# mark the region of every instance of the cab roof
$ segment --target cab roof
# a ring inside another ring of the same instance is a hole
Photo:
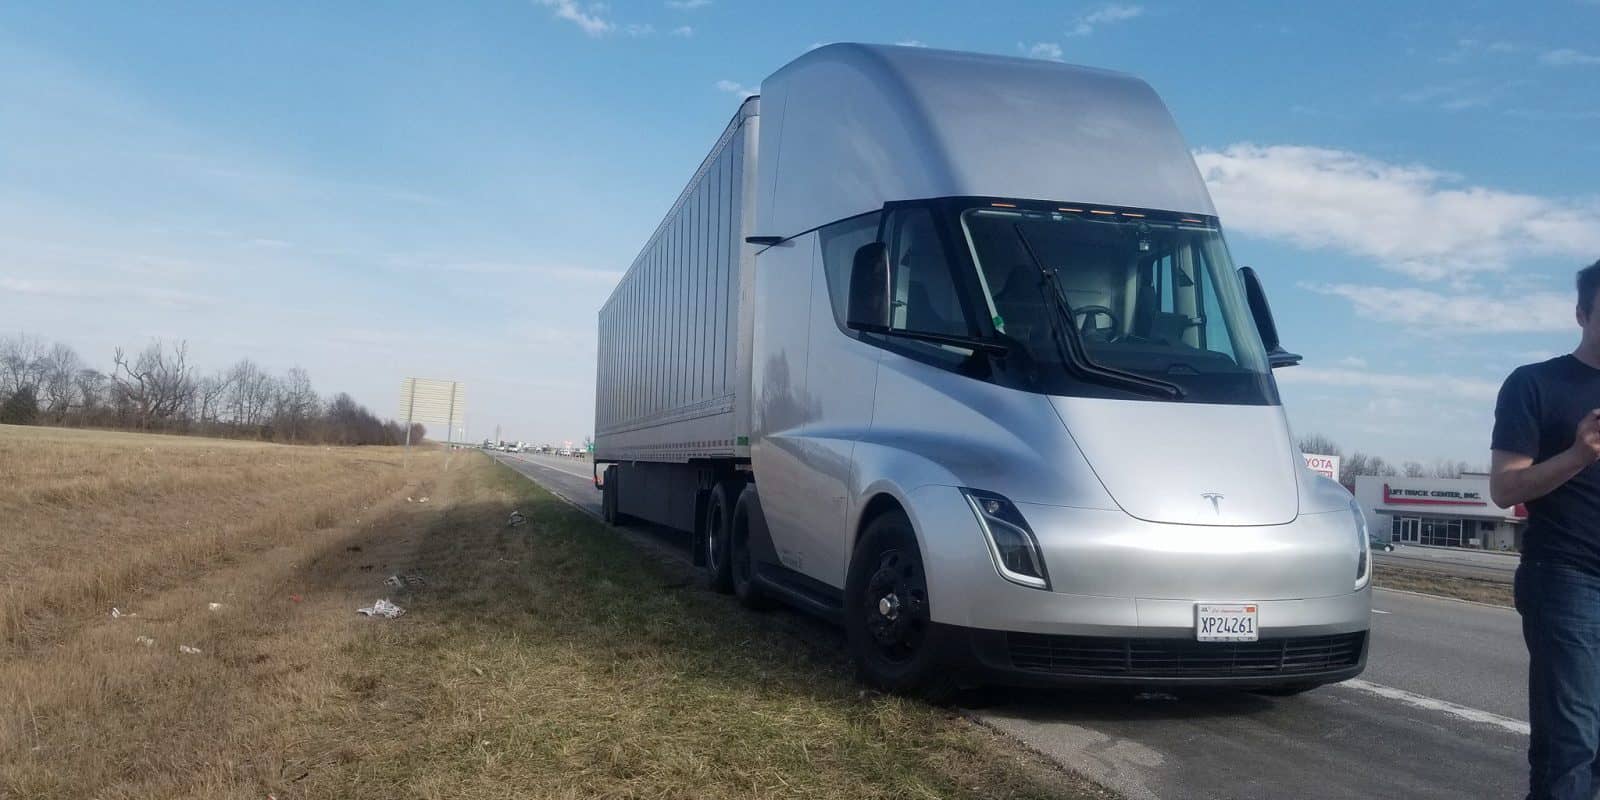
[[[1047,61],[913,47],[841,43],[814,48],[762,81],[756,235],[792,236],[835,221],[879,209],[887,202],[957,196],[1007,197],[1157,209],[1213,216],[1215,210],[1189,149],[1165,105],[1147,83],[1128,74]]]

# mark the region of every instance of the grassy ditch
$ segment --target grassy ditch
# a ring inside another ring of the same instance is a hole
[[[1433,571],[1393,567],[1382,564],[1374,564],[1374,585],[1383,588],[1402,590],[1509,607],[1513,605],[1512,583],[1449,575]]]
[[[67,493],[0,496],[39,528],[19,527],[0,514],[0,544],[25,555],[29,537],[72,535],[64,521],[74,515],[100,521],[77,535],[119,546],[55,549],[20,569],[11,644],[0,652],[0,798],[747,798],[1079,798],[1111,795],[951,712],[859,689],[836,647],[821,647],[696,586],[688,567],[653,556],[480,454],[417,454],[405,465],[392,450],[288,449],[225,443],[203,457],[160,436],[132,441],[55,441],[54,468],[0,466],[87,488]],[[398,620],[367,619],[353,610],[386,596],[408,610]],[[204,553],[183,555],[192,531],[219,525],[228,533],[200,540]],[[102,576],[55,587],[39,581],[71,568]],[[421,576],[415,588],[396,592],[382,583],[395,572]],[[75,448],[134,448],[101,460]],[[121,464],[89,486],[95,460]],[[513,507],[527,515],[528,525],[505,526]],[[18,446],[0,429],[0,454]],[[110,604],[137,615],[109,618]]]

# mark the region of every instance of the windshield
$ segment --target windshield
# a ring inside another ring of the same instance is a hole
[[[986,203],[959,211],[960,228],[977,274],[983,313],[990,317],[995,331],[1020,350],[1025,367],[1006,369],[1028,389],[1055,394],[1075,394],[1070,343],[1074,335],[1091,365],[1178,388],[1174,393],[1190,401],[1257,404],[1277,402],[1266,358],[1223,239],[1213,219],[1146,211],[1081,208],[1028,209],[1013,203]]]

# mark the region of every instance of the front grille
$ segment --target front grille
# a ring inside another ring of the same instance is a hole
[[[1266,676],[1325,672],[1360,664],[1365,632],[1338,635],[1274,639],[1251,642],[1204,642],[1182,639],[1155,639],[1067,636],[1020,633],[1007,633],[1008,650],[1014,667],[1056,675],[1196,678]]]

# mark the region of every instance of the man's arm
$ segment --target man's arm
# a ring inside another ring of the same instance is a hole
[[[1572,447],[1540,463],[1534,463],[1533,458],[1522,453],[1505,450],[1492,450],[1490,485],[1491,498],[1498,506],[1509,507],[1545,496],[1600,459],[1600,408],[1588,413],[1579,424]]]

